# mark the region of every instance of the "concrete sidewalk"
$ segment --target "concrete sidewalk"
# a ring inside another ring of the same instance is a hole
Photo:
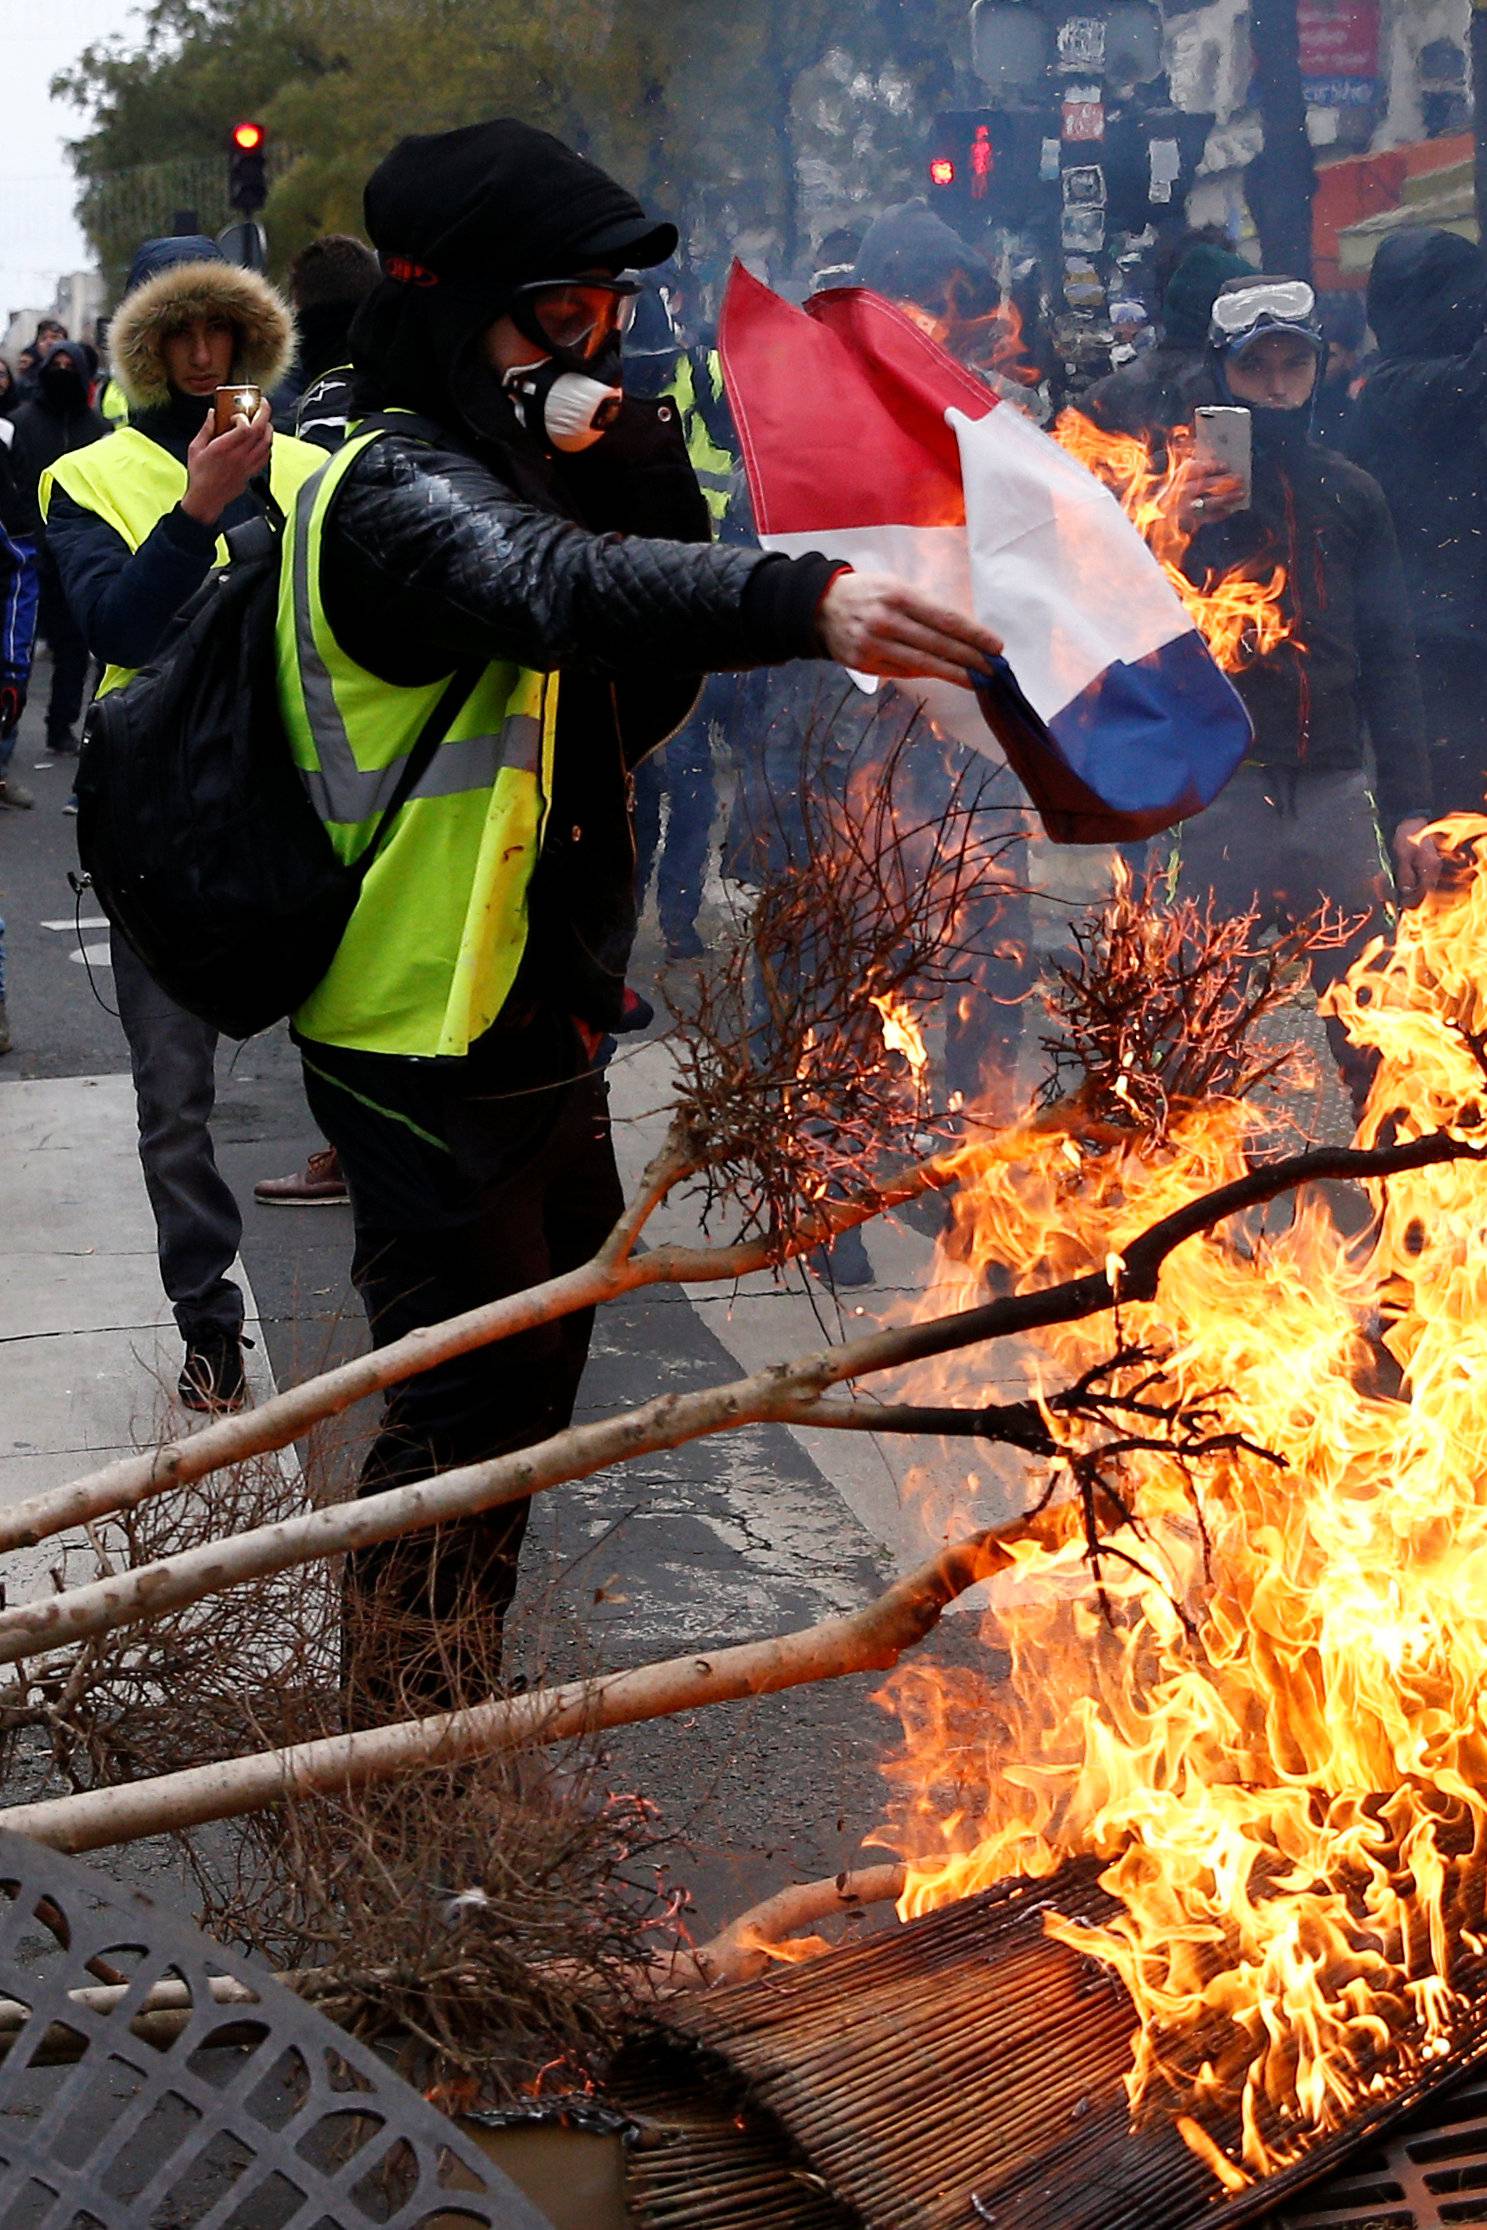
[[[157,1269],[154,1227],[137,1158],[133,1089],[127,1074],[0,1082],[0,1503],[9,1504],[80,1475],[110,1458],[182,1432],[194,1421],[172,1397],[183,1353]],[[58,1550],[51,1545],[6,1559],[5,1587],[11,1602],[44,1590]],[[273,1391],[268,1361],[261,1341],[247,1358],[255,1399]],[[256,1305],[241,1264],[250,1336],[257,1338]]]

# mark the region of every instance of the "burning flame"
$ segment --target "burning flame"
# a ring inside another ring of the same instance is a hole
[[[1046,1879],[1073,1858],[1096,1857],[1116,1914],[1050,1913],[1048,1932],[1117,1974],[1136,2010],[1131,2109],[1162,2104],[1230,2189],[1283,2163],[1306,2130],[1325,2130],[1447,2048],[1459,2014],[1462,1948],[1480,1954],[1487,1919],[1487,1171],[1463,1161],[1373,1187],[1371,1227],[1349,1237],[1314,1190],[1284,1214],[1232,1223],[1174,1253],[1151,1305],[1124,1304],[1119,1334],[1164,1354],[1170,1385],[1285,1464],[1230,1453],[1190,1475],[1165,1451],[1141,1459],[1139,1526],[1113,1534],[1102,1606],[1068,1505],[1046,1541],[1022,1543],[984,1618],[983,1639],[1011,1662],[1006,1681],[906,1664],[884,1695],[906,1732],[885,1841],[909,1860],[905,1918],[1016,1875]],[[932,1307],[981,1300],[991,1271],[1028,1290],[1104,1263],[1114,1278],[1131,1237],[1171,1208],[1239,1174],[1261,1137],[1257,1112],[1228,1100],[1177,1110],[1163,1135],[1083,1141],[1045,1125],[970,1147]],[[1487,1117],[1487,819],[1445,823],[1458,872],[1369,951],[1330,999],[1353,1037],[1380,1055],[1358,1143],[1443,1129],[1473,1137]],[[1109,1352],[1109,1319],[1039,1336],[1061,1383]],[[1238,2118],[1237,2162],[1213,2142],[1216,2108]]]
[[[928,1055],[921,1028],[910,1007],[892,993],[869,996],[869,1003],[880,1015],[884,1047],[888,1052],[903,1055],[916,1079],[923,1076],[928,1064]]]
[[[1276,567],[1262,580],[1240,567],[1207,576],[1199,587],[1183,571],[1183,560],[1193,536],[1178,523],[1178,483],[1185,461],[1179,444],[1169,445],[1165,466],[1156,465],[1151,447],[1139,437],[1107,432],[1072,408],[1063,412],[1052,431],[1059,444],[1111,489],[1153,553],[1217,663],[1227,672],[1237,672],[1295,635],[1280,606],[1287,580],[1284,568]]]

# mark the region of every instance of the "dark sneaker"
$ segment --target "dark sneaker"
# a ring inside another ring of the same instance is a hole
[[[348,1199],[348,1190],[341,1172],[337,1151],[331,1147],[311,1153],[303,1169],[285,1177],[260,1180],[254,1186],[254,1200],[267,1205],[307,1205],[344,1204]]]
[[[34,793],[12,778],[2,778],[0,782],[0,808],[24,810],[33,808],[35,802]]]
[[[200,1414],[216,1414],[240,1410],[246,1403],[244,1348],[253,1344],[240,1334],[206,1329],[187,1338],[185,1359],[176,1390],[183,1408]]]
[[[854,1226],[841,1231],[834,1240],[809,1250],[805,1258],[812,1273],[828,1286],[841,1289],[865,1287],[872,1284],[874,1273],[860,1229]]]
[[[669,962],[679,963],[704,958],[707,949],[703,940],[693,925],[667,934],[665,941],[666,958]]]
[[[79,746],[77,740],[70,732],[63,732],[55,735],[46,736],[45,749],[55,757],[78,756]]]

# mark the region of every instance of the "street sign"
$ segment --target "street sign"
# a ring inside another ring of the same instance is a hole
[[[217,235],[216,243],[228,262],[255,271],[266,269],[267,253],[266,234],[262,224],[252,218],[231,223]]]

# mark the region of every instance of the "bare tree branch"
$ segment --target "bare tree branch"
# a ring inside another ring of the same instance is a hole
[[[1026,1535],[1016,1527],[975,1536],[949,1548],[861,1609],[788,1634],[485,1703],[466,1710],[291,1746],[147,1780],[0,1810],[0,1825],[62,1850],[85,1851],[237,1816],[309,1793],[339,1795],[427,1763],[449,1765],[520,1745],[555,1743],[594,1731],[860,1672],[888,1670],[932,1629],[950,1600],[1011,1562],[1010,1544]]]
[[[1372,1180],[1449,1162],[1487,1159],[1487,1147],[1444,1133],[1372,1149],[1318,1148],[1267,1163],[1175,1210],[1126,1246],[1122,1261],[1032,1293],[1004,1296],[964,1311],[883,1330],[691,1395],[665,1395],[626,1413],[568,1430],[516,1453],[362,1499],[336,1504],[195,1549],[132,1573],[121,1574],[0,1613],[0,1663],[9,1663],[294,1566],[508,1503],[616,1464],[749,1424],[788,1419],[797,1405],[851,1379],[1058,1324],[1073,1322],[1155,1296],[1162,1266],[1177,1246],[1233,1215],[1265,1204],[1305,1184],[1322,1180]]]

